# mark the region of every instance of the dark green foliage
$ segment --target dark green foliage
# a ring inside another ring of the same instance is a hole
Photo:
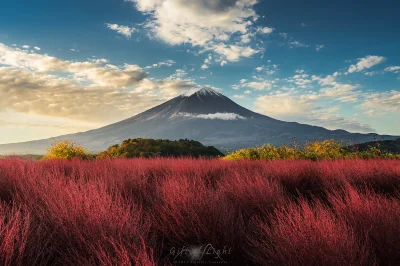
[[[355,149],[359,151],[366,151],[372,148],[372,147],[376,147],[382,151],[399,154],[400,152],[400,138],[393,140],[386,140],[370,142],[354,145],[349,148]]]
[[[114,145],[110,147],[104,152],[97,155],[97,159],[114,158],[133,158],[140,157],[144,158],[163,157],[179,157],[183,156],[202,157],[212,157],[225,156],[213,146],[203,146],[200,142],[186,139],[181,139],[177,141],[164,140],[160,139],[148,139],[138,138],[136,139],[130,139],[123,141],[121,145]]]

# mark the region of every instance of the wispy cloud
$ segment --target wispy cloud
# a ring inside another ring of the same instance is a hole
[[[391,66],[384,69],[386,70],[384,71],[388,72],[392,72],[398,74],[396,73],[400,73],[400,66]]]
[[[348,70],[348,73],[351,73],[360,72],[364,70],[369,69],[375,66],[384,62],[385,61],[385,57],[379,56],[372,56],[370,55],[363,58],[360,58],[357,63],[350,66]]]
[[[326,46],[322,45],[316,45],[316,51],[319,51],[321,50]]]
[[[164,66],[169,67],[173,66],[176,62],[173,60],[168,60],[164,61],[150,65],[145,67],[145,69],[157,68],[162,67]]]
[[[369,94],[361,105],[361,107],[362,107],[369,110],[371,109],[375,110],[378,109],[388,111],[393,111],[400,112],[400,91],[397,91],[393,90],[388,92],[373,93]]]
[[[111,30],[115,31],[120,34],[123,35],[128,38],[131,38],[132,34],[137,30],[133,27],[131,27],[115,24],[106,23],[107,28],[111,29]]]
[[[283,94],[269,95],[258,97],[255,103],[258,112],[262,113],[269,116],[287,121],[293,121],[326,127],[329,129],[343,129],[355,132],[363,132],[367,133],[374,132],[376,131],[369,125],[350,118],[345,117],[338,114],[337,115],[338,107],[331,107],[329,108],[318,105],[316,99],[310,95],[308,96],[297,96],[286,93]]]
[[[0,63],[20,68],[25,68],[41,72],[64,72],[73,74],[76,80],[84,79],[92,82],[98,85],[123,88],[124,87],[136,85],[147,76],[146,72],[137,65],[130,65],[126,64],[122,67],[109,68],[106,66],[100,66],[93,62],[76,62],[63,60],[51,56],[34,53],[30,53],[12,48],[0,43]]]
[[[309,46],[301,42],[297,41],[293,41],[289,43],[289,48],[304,48]]]
[[[217,120],[215,119],[222,120],[245,120],[246,118],[237,114],[233,113],[220,113],[206,114],[202,114],[184,113],[180,113],[179,115],[184,117],[188,117],[198,119],[206,119]]]

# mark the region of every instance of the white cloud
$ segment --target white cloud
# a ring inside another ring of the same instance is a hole
[[[42,50],[41,49],[40,47],[34,46],[34,49],[38,51]]]
[[[245,120],[246,118],[237,114],[233,113],[222,113],[204,114],[200,114],[184,113],[180,113],[180,116],[193,118],[202,119],[207,119],[216,120],[214,119],[223,120]]]
[[[297,85],[301,88],[306,88],[310,85],[309,84],[313,82],[313,80],[309,79],[309,75],[307,74],[297,74],[291,78],[287,79],[288,82],[293,83]]]
[[[173,60],[167,60],[165,61],[164,61],[150,65],[145,67],[145,69],[157,68],[165,66],[169,67],[173,66],[176,62]]]
[[[215,44],[205,49],[210,50],[211,50],[225,57],[227,61],[235,62],[240,60],[241,57],[250,57],[258,53],[259,51],[254,49],[250,47],[239,46],[235,45],[226,45],[221,43],[219,44]]]
[[[364,70],[369,69],[375,66],[384,62],[385,60],[385,58],[380,56],[370,56],[370,55],[363,58],[359,59],[358,63],[354,65],[351,65],[348,70],[348,73],[360,72]]]
[[[288,38],[288,34],[286,33],[279,33],[279,34],[282,38],[287,39]]]
[[[271,34],[274,30],[274,28],[266,27],[258,27],[257,29],[257,33],[264,34]]]
[[[320,91],[320,97],[331,98],[335,98],[339,100],[342,99],[338,97],[344,97],[346,98],[342,98],[343,102],[355,101],[357,98],[357,94],[354,90],[360,87],[357,85],[345,84],[337,83],[332,86],[326,88],[322,88]],[[349,97],[352,96],[352,98]]]
[[[242,44],[246,44],[251,42],[251,38],[254,37],[254,34],[246,33],[248,34],[245,34],[240,37],[240,41]]]
[[[28,45],[23,45],[22,48],[25,49],[29,49],[31,47]]]
[[[383,113],[379,113],[374,110],[368,110],[370,111],[365,111],[363,114],[369,117],[375,117],[373,118],[377,117],[380,117],[384,115]]]
[[[250,42],[250,38],[257,30],[254,24],[258,17],[253,7],[259,0],[153,0],[127,0],[136,4],[137,9],[150,17],[145,27],[151,31],[154,36],[171,45],[190,44],[194,47],[198,46],[208,51],[212,51],[224,56],[226,61],[238,61],[240,57],[249,57],[258,52],[250,47],[234,46],[227,43],[231,41],[232,36],[242,39],[242,43],[246,43]],[[273,29],[265,27],[260,29],[260,33],[268,33]]]
[[[321,50],[326,46],[322,45],[316,45],[316,51],[319,51]]]
[[[128,38],[131,38],[132,34],[137,30],[133,27],[131,27],[115,24],[106,23],[107,28],[111,29],[111,30],[115,31],[120,34],[123,35]]]
[[[270,66],[260,66],[254,69],[255,70],[258,72],[263,72],[263,70],[266,74],[271,75],[275,74],[278,69],[278,65],[274,64]]]
[[[243,99],[244,97],[244,95],[233,95],[234,98],[239,99]]]
[[[100,64],[99,65],[108,63],[109,62],[108,60],[103,58],[98,58],[100,59],[87,59],[90,61],[96,64]]]
[[[371,77],[379,74],[379,72],[375,71],[371,71],[369,72],[365,72],[364,75],[369,76]]]
[[[239,90],[241,87],[241,85],[235,84],[231,86],[233,90]]]
[[[268,81],[264,81],[258,82],[259,81],[254,81],[246,84],[246,86],[252,88],[256,90],[270,90],[272,88],[272,84]]]
[[[277,95],[269,95],[258,97],[255,103],[257,110],[262,113],[267,114],[273,117],[283,115],[287,116],[290,115],[295,115],[301,113],[305,113],[313,108],[312,103],[308,100],[304,98],[299,98],[291,96],[288,94],[279,94]]]
[[[154,105],[161,102],[157,96],[140,97],[140,94],[127,91],[117,90],[95,85],[85,87],[77,84],[72,80],[67,78],[63,78],[38,72],[33,72],[26,69],[15,69],[3,66],[0,70],[0,94],[7,96],[0,99],[0,111],[13,110],[19,113],[45,115],[50,115],[54,117],[58,117],[97,122],[113,122],[129,116]]]
[[[371,109],[375,110],[376,109],[388,111],[400,112],[400,91],[397,91],[393,90],[388,92],[374,93],[367,95],[367,96],[364,101],[360,106],[366,109]]]
[[[386,70],[384,71],[389,72],[393,72],[397,74],[398,73],[400,73],[400,66],[391,66],[384,69]]]
[[[256,111],[272,117],[288,121],[294,121],[318,126],[322,126],[329,129],[342,129],[354,132],[366,132],[364,133],[374,132],[373,128],[367,124],[361,123],[351,118],[344,117],[338,114],[337,115],[338,107],[328,108],[324,108],[317,105],[316,101],[313,97],[305,96],[296,96],[286,93],[281,93],[283,94],[270,95],[258,97],[255,102]]]
[[[130,65],[126,64],[121,67],[107,68],[92,62],[75,62],[62,60],[55,57],[22,51],[12,48],[0,43],[0,64],[6,65],[19,68],[23,68],[41,72],[62,72],[71,73],[77,81],[90,81],[98,85],[116,87],[122,88],[136,85],[148,75],[138,65]]]
[[[337,100],[341,102],[355,102],[359,100],[358,93],[354,90],[360,87],[358,84],[354,85],[352,84],[348,84],[340,83],[335,80],[338,75],[336,71],[334,75],[329,75],[325,77],[320,77],[313,75],[312,78],[313,81],[317,81],[322,87],[318,93],[317,97],[320,99],[325,98],[333,99]]]
[[[180,79],[188,75],[188,73],[183,69],[177,69],[175,73],[168,78],[169,79]]]
[[[209,56],[204,60],[204,63],[201,67],[202,70],[208,69],[209,68],[209,64],[213,63],[212,62],[212,58],[213,59],[211,55],[207,55]]]
[[[254,69],[258,72],[260,72],[264,70],[264,66],[261,66]]]
[[[293,41],[289,43],[289,48],[302,48],[307,47],[309,46],[298,41]]]
[[[247,90],[243,92],[245,93],[243,94],[248,94],[246,95],[253,93],[249,90]]]
[[[145,12],[151,15],[152,19],[148,26],[152,28],[157,37],[171,44],[190,43],[194,45],[204,45],[211,41],[215,41],[220,35],[224,40],[226,34],[230,36],[235,33],[239,33],[245,34],[249,25],[249,19],[256,18],[256,14],[252,7],[258,1],[252,0],[216,0],[212,1],[206,0],[161,0],[157,1],[153,0],[132,0],[136,5],[139,11]]]

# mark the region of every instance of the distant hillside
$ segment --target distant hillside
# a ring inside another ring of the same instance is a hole
[[[147,158],[158,157],[178,157],[182,156],[203,157],[216,157],[225,155],[213,146],[203,146],[200,142],[186,139],[181,139],[177,141],[173,141],[160,139],[148,139],[138,138],[136,139],[130,139],[123,141],[121,145],[114,145],[110,147],[105,151],[97,155],[97,158],[101,159],[108,158],[130,158],[143,157]]]
[[[371,147],[376,147],[379,145],[380,150],[383,151],[387,151],[393,153],[400,153],[400,138],[393,140],[376,141],[363,143],[352,146],[356,148],[360,151],[365,151],[369,149]]]

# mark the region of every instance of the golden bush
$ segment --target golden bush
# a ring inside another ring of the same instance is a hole
[[[231,160],[238,160],[242,159],[259,160],[290,159],[328,160],[345,159],[375,159],[379,158],[386,159],[400,159],[400,154],[391,153],[380,149],[379,144],[370,147],[364,151],[360,151],[344,146],[340,142],[333,140],[327,140],[323,141],[317,141],[306,143],[299,147],[294,148],[286,145],[282,145],[278,147],[270,144],[260,147],[238,150],[227,155],[224,159]]]
[[[58,141],[54,141],[49,149],[47,149],[47,153],[44,157],[44,159],[68,159],[68,160],[77,158],[80,159],[90,159],[94,156],[82,146],[77,144],[74,142],[70,140],[60,140]]]

